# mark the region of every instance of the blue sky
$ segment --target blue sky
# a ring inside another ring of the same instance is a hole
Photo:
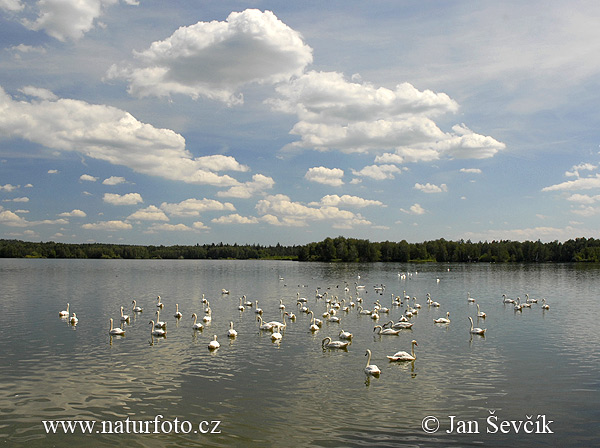
[[[598,236],[600,208],[600,140],[598,133],[600,94],[600,3],[591,1],[469,2],[409,1],[272,1],[0,0],[0,237],[39,241],[163,244],[230,243],[301,244],[339,235],[381,241],[448,239],[546,241]]]

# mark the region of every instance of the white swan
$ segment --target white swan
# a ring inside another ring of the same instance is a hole
[[[149,323],[150,326],[151,324],[151,335],[153,336],[162,337],[166,336],[166,332],[164,329],[155,327],[155,323],[152,319]]]
[[[222,294],[228,295],[230,293],[229,290],[225,289],[222,289],[221,291],[221,295]]]
[[[246,300],[246,295],[244,295],[241,297],[245,300],[244,305],[250,307],[252,307],[253,303],[250,301]]]
[[[414,351],[414,347],[418,345],[416,341],[412,339],[411,344],[411,352],[410,354],[405,351],[399,351],[395,353],[395,354],[391,356],[387,356],[387,358],[391,361],[413,361],[417,358]]]
[[[143,309],[136,304],[136,300],[133,300],[132,303],[132,311],[137,313],[139,312],[143,312]]]
[[[162,309],[164,305],[161,301],[161,297],[159,295],[157,298],[157,304],[156,306]]]
[[[370,364],[371,358],[371,351],[367,348],[365,356],[368,356],[368,358],[366,366],[364,370],[364,372],[368,375],[376,376],[376,377],[380,375],[381,371],[380,370],[376,365],[372,364]]]
[[[257,320],[259,323],[259,329],[264,331],[268,331],[272,330],[273,325],[270,323],[263,323],[263,320],[261,316],[259,315],[257,316]]]
[[[526,303],[537,303],[538,301],[538,299],[530,299],[528,294],[525,294],[526,298]]]
[[[309,329],[313,332],[319,331],[320,327],[318,326],[314,317],[314,312],[310,311],[309,315],[310,314],[312,315],[311,322]]]
[[[158,309],[155,314],[156,314],[157,319],[155,323],[155,327],[158,328],[164,328],[166,327],[166,323],[164,321],[160,321],[160,312]]]
[[[280,299],[280,303],[279,308],[281,310],[285,310],[285,305],[283,303],[283,299]]]
[[[243,298],[241,297],[239,298],[240,304],[238,307],[239,312],[240,311],[244,311],[245,309],[244,305],[243,304]]]
[[[183,316],[181,312],[179,312],[179,308],[177,303],[176,305],[176,311],[174,315],[174,317],[178,319],[182,318],[182,316]]]
[[[194,321],[192,327],[195,330],[202,330],[204,327],[202,323],[197,323],[197,314],[195,313],[193,313],[191,317],[192,317],[193,321]]]
[[[339,323],[341,322],[340,318],[337,316],[331,316],[327,318],[327,320],[328,322]]]
[[[220,343],[217,340],[217,335],[214,335],[214,338],[208,345],[209,350],[215,350],[219,348],[220,347]]]
[[[68,302],[67,305],[66,310],[63,310],[59,312],[59,317],[64,318],[68,318],[70,314],[69,310],[70,306]]]
[[[363,309],[363,307],[362,306],[358,306],[357,311],[358,309],[359,314],[366,315],[371,315],[372,313],[372,311]]]
[[[212,321],[212,312],[209,306],[205,311],[206,314],[205,315],[203,318],[203,321],[207,323]]]
[[[287,316],[289,320],[294,321],[296,320],[296,315],[294,313],[290,312],[286,312],[285,311],[284,316]]]
[[[477,317],[485,319],[486,317],[486,313],[480,311],[480,307],[478,303],[477,305]]]
[[[282,327],[278,325],[274,325],[273,327],[273,331],[271,337],[273,341],[277,341],[281,340],[283,335],[282,336],[281,329]]]
[[[235,331],[233,327],[233,323],[234,322],[230,321],[230,328],[227,333],[228,337],[233,338],[237,337],[237,333],[238,334],[236,330]]]
[[[351,340],[353,336],[353,334],[347,331],[341,330],[339,334],[339,337],[340,339]]]
[[[522,311],[523,306],[520,302],[520,297],[517,297],[516,302],[515,300],[514,305],[513,307],[515,311]]]
[[[486,329],[482,329],[478,327],[474,328],[473,325],[473,319],[469,316],[468,316],[471,325],[470,329],[470,333],[473,334],[485,335],[485,333]]]
[[[331,337],[327,337],[322,340],[322,348],[325,349],[347,349],[349,342],[337,341],[332,341]]]
[[[434,323],[445,324],[449,324],[450,322],[449,316],[449,312],[447,312],[446,317],[447,318],[440,317],[442,318],[434,319]]]
[[[113,320],[114,319],[110,318],[110,325],[109,334],[112,335],[124,335],[125,331],[120,328],[113,328]]]
[[[400,330],[395,330],[391,328],[384,328],[380,325],[376,325],[373,331],[379,330],[378,333],[380,335],[398,335],[400,332]]]
[[[506,294],[504,294],[502,295],[503,299],[503,303],[509,303],[514,304],[515,302],[515,300],[511,299],[508,298]]]
[[[76,325],[78,322],[78,318],[76,317],[76,313],[73,313],[69,321],[72,325]]]
[[[402,315],[402,318],[396,323],[395,324],[392,320],[383,325],[384,329],[388,324],[393,329],[400,329],[398,330],[405,329],[411,329],[414,324],[409,322]]]
[[[123,306],[121,306],[120,309],[121,317],[120,315],[120,320],[123,322],[128,322],[130,321],[130,317],[129,315],[125,315],[124,312]]]
[[[547,310],[549,310],[549,306],[546,302],[546,300],[544,297],[542,300],[542,309]]]
[[[255,312],[257,314],[262,314],[263,312],[263,310],[262,309],[258,307],[258,300],[256,300],[255,303],[256,307]]]
[[[471,303],[474,303],[475,301],[475,299],[470,296],[470,292],[468,292],[467,295],[467,301]]]

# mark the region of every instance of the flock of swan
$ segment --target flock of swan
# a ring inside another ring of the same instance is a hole
[[[333,296],[327,291],[322,293],[316,288],[314,300],[315,305],[322,303],[325,307],[320,319],[316,317],[314,309],[310,309],[309,300],[297,293],[296,298],[297,311],[311,318],[308,331],[314,334],[320,330],[324,322],[341,324],[342,319],[338,313],[345,315],[354,313],[358,316],[367,316],[376,321],[372,331],[378,336],[397,336],[404,330],[411,330],[414,324],[410,319],[418,313],[422,306],[416,302],[416,297],[411,297],[404,291],[402,296],[391,295],[391,306],[404,309],[398,321],[389,320],[382,324],[376,324],[381,317],[389,315],[390,309],[382,305],[378,298],[373,304],[372,309],[364,309],[361,293],[366,287],[356,284],[354,297],[348,296],[349,288],[345,288],[345,297],[340,300],[337,296]],[[291,310],[287,310],[283,299],[279,300],[278,310],[281,314],[281,320],[263,321],[263,312],[258,300],[249,301],[244,294],[239,300],[238,310],[241,314],[250,310],[254,311],[259,332],[270,332],[272,341],[279,343],[283,338],[288,322],[296,322],[296,316]],[[340,328],[337,341],[328,336],[322,339],[321,346],[323,350],[339,349],[347,351],[352,344],[353,334]],[[160,314],[164,307],[161,297],[157,296],[154,313],[155,319],[149,319],[151,337],[167,337],[167,323],[161,320]],[[212,321],[212,312],[209,301],[202,295],[203,313],[202,322],[198,322],[198,314],[194,312],[191,316],[192,323],[191,328],[194,332],[201,331]],[[399,351],[386,357],[391,362],[412,362],[416,360],[415,347],[419,345],[416,340],[412,340],[410,351]],[[510,299],[503,293],[502,300],[503,305],[511,305],[516,313],[539,302],[526,294],[524,304],[520,298]],[[121,305],[119,318],[121,326],[115,328],[113,317],[109,319],[110,326],[108,332],[110,336],[124,336],[126,331],[121,327],[131,322],[131,316],[125,313],[125,309]],[[367,376],[379,376],[382,372],[375,364],[371,364],[372,352],[366,349],[367,362],[364,371]],[[70,311],[70,303],[65,310],[59,312],[59,317],[75,327],[79,321],[75,313]],[[467,304],[476,305],[476,318],[484,321],[487,315],[473,297],[467,292]],[[487,329],[475,327],[472,316],[467,316],[470,323],[469,334],[485,337]],[[446,317],[433,318],[433,325],[451,325],[450,312],[446,312]],[[239,334],[234,328],[233,321],[230,321],[226,337],[234,339]],[[137,304],[136,300],[132,300],[131,309],[136,316],[141,315],[145,310]],[[212,351],[219,349],[218,335],[215,334],[207,347]],[[440,303],[433,300],[428,292],[426,302],[428,308],[440,308]],[[178,321],[184,317],[179,308],[179,304],[175,304],[175,312],[173,316]],[[385,285],[375,286],[375,292],[379,295],[383,295]],[[550,309],[545,299],[541,299],[541,306],[544,311]],[[230,291],[223,289],[220,294],[228,295]]]

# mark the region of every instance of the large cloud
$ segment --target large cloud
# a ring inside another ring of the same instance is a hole
[[[295,114],[300,118],[290,132],[301,139],[284,146],[284,151],[311,149],[322,151],[337,150],[345,153],[362,152],[389,153],[396,158],[396,164],[408,161],[429,161],[437,159],[444,154],[450,157],[487,158],[506,146],[491,137],[483,136],[475,133],[463,125],[457,125],[449,133],[441,130],[433,119],[441,114],[458,112],[458,104],[444,93],[436,93],[430,90],[420,91],[408,83],[402,83],[391,89],[346,80],[342,74],[334,72],[318,72],[312,71],[287,83],[280,84],[277,88],[278,97],[267,101],[276,111]]]
[[[90,104],[83,101],[68,99],[49,100],[15,101],[0,86],[0,136],[21,138],[56,150],[77,152],[92,158],[106,161],[115,165],[123,165],[141,173],[194,184],[204,184],[229,187],[240,183],[230,176],[216,174],[220,170],[247,171],[249,167],[239,164],[232,156],[214,155],[195,158],[186,150],[184,137],[171,130],[156,128],[149,124],[140,122],[129,113],[111,106]]]
[[[151,96],[166,96],[179,93],[195,98],[202,96],[232,104],[242,102],[241,97],[235,95],[238,88],[248,83],[274,83],[287,80],[293,76],[301,74],[306,66],[312,62],[312,49],[302,42],[301,35],[281,22],[272,12],[249,9],[242,12],[232,12],[225,21],[199,22],[194,25],[180,28],[165,40],[154,42],[144,51],[134,53],[135,64],[113,65],[108,72],[108,78],[123,78],[129,81],[129,93],[138,97]]]

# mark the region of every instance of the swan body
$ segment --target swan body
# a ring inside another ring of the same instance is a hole
[[[283,299],[280,299],[280,303],[279,308],[281,310],[285,310],[285,305],[283,303]]]
[[[120,310],[121,314],[120,319],[122,322],[128,322],[130,321],[130,317],[129,315],[125,315],[124,312],[123,308],[121,305]]]
[[[359,314],[367,315],[371,315],[372,313],[372,311],[368,310],[364,310],[362,306],[358,306],[357,310],[359,311]]]
[[[202,330],[204,327],[202,323],[197,323],[197,314],[195,313],[192,314],[192,320],[193,318],[194,322],[192,326],[192,329],[197,330]]]
[[[549,306],[546,302],[546,300],[544,297],[542,300],[542,309],[547,310],[549,310]]]
[[[214,338],[208,345],[209,350],[215,350],[219,348],[220,347],[220,343],[217,340],[217,335],[214,335]]]
[[[477,327],[475,329],[473,326],[473,320],[469,315],[468,319],[469,318],[471,326],[470,329],[470,333],[473,334],[485,335],[485,333],[486,329],[482,329]]]
[[[143,309],[136,304],[136,300],[133,300],[132,302],[133,308],[132,306],[132,311],[137,313],[139,312],[143,312]]]
[[[296,315],[294,313],[290,312],[285,312],[284,316],[287,316],[291,321],[295,321],[296,319]]]
[[[327,320],[328,322],[339,323],[341,322],[340,318],[337,316],[330,316]]]
[[[253,303],[252,302],[247,300],[245,295],[244,294],[242,298],[247,301],[245,301],[244,304],[245,306],[252,307]]]
[[[159,295],[157,298],[157,302],[156,306],[162,309],[164,305],[161,301],[161,297]]]
[[[178,304],[176,304],[176,311],[174,315],[175,318],[179,319],[183,316],[181,312],[179,312]]]
[[[124,335],[125,331],[120,328],[113,328],[113,320],[114,319],[110,318],[110,325],[109,334],[112,335]]]
[[[239,304],[238,309],[239,311],[243,311],[245,310],[245,306],[243,304],[243,299],[241,296],[239,300],[240,302],[240,306]]]
[[[231,320],[230,324],[230,328],[227,333],[228,337],[233,338],[237,337],[237,333],[238,334],[236,330],[235,331],[233,327],[233,323]]]
[[[378,333],[380,335],[398,335],[400,332],[400,330],[395,330],[391,328],[384,328],[380,325],[376,325],[373,331],[379,330]]]
[[[229,290],[225,289],[222,289],[221,292],[221,294],[225,294],[226,295],[230,293]]]
[[[522,311],[523,306],[520,302],[520,297],[517,297],[516,301],[514,301],[514,305],[513,307],[515,311]]]
[[[379,368],[375,365],[374,364],[370,364],[371,358],[371,351],[367,348],[365,356],[368,356],[367,362],[366,366],[364,370],[367,375],[378,376],[379,376],[381,372]]]
[[[265,331],[271,331],[273,326],[271,323],[263,323],[263,320],[261,316],[257,316],[257,321],[259,321],[259,329]]]
[[[526,303],[537,303],[538,301],[538,299],[530,299],[528,294],[524,295],[526,296]]]
[[[70,306],[70,305],[68,302],[67,305],[66,310],[63,310],[59,312],[59,317],[64,318],[68,318],[70,314],[69,310]]]
[[[332,341],[331,337],[327,337],[322,340],[322,348],[325,349],[347,349],[349,342],[337,341]]]
[[[203,321],[208,323],[212,321],[212,312],[210,308],[207,308],[205,316],[203,317]]]
[[[412,342],[411,340],[411,353],[409,354],[408,352],[404,351],[400,351],[391,356],[387,356],[387,358],[391,361],[413,361],[417,358],[414,351],[414,347],[419,345],[417,343],[414,339]]]
[[[509,303],[514,304],[516,300],[510,299],[505,295],[507,294],[504,294],[502,295],[503,299],[503,303]]]
[[[341,330],[339,334],[339,337],[340,339],[351,340],[353,336],[352,333],[351,333],[347,331]]]
[[[76,313],[73,313],[69,321],[72,325],[76,325],[78,322],[78,318],[76,317]]]
[[[470,296],[470,293],[467,293],[467,301],[471,303],[474,303],[475,301],[475,299]]]
[[[485,319],[486,318],[486,314],[485,312],[481,312],[480,309],[479,304],[477,304],[477,317]]]
[[[449,311],[448,313],[447,311],[446,318],[441,317],[443,318],[434,319],[434,323],[445,324],[449,324],[450,322],[449,315]]]
[[[155,323],[152,319],[149,323],[150,326],[151,324],[151,335],[153,336],[162,337],[166,336],[166,332],[164,329],[155,327]]]
[[[415,324],[408,322],[407,318],[403,320],[402,321],[403,315],[399,322],[394,323],[393,321],[389,321],[389,322],[383,325],[383,327],[390,325],[391,328],[400,330],[405,329],[410,329]]]
[[[282,339],[281,326],[277,325],[276,325],[274,326],[273,327],[273,331],[271,337],[272,341],[278,341]]]
[[[263,312],[263,310],[262,309],[258,307],[258,300],[256,300],[255,303],[256,307],[255,312],[257,314],[262,314]]]

